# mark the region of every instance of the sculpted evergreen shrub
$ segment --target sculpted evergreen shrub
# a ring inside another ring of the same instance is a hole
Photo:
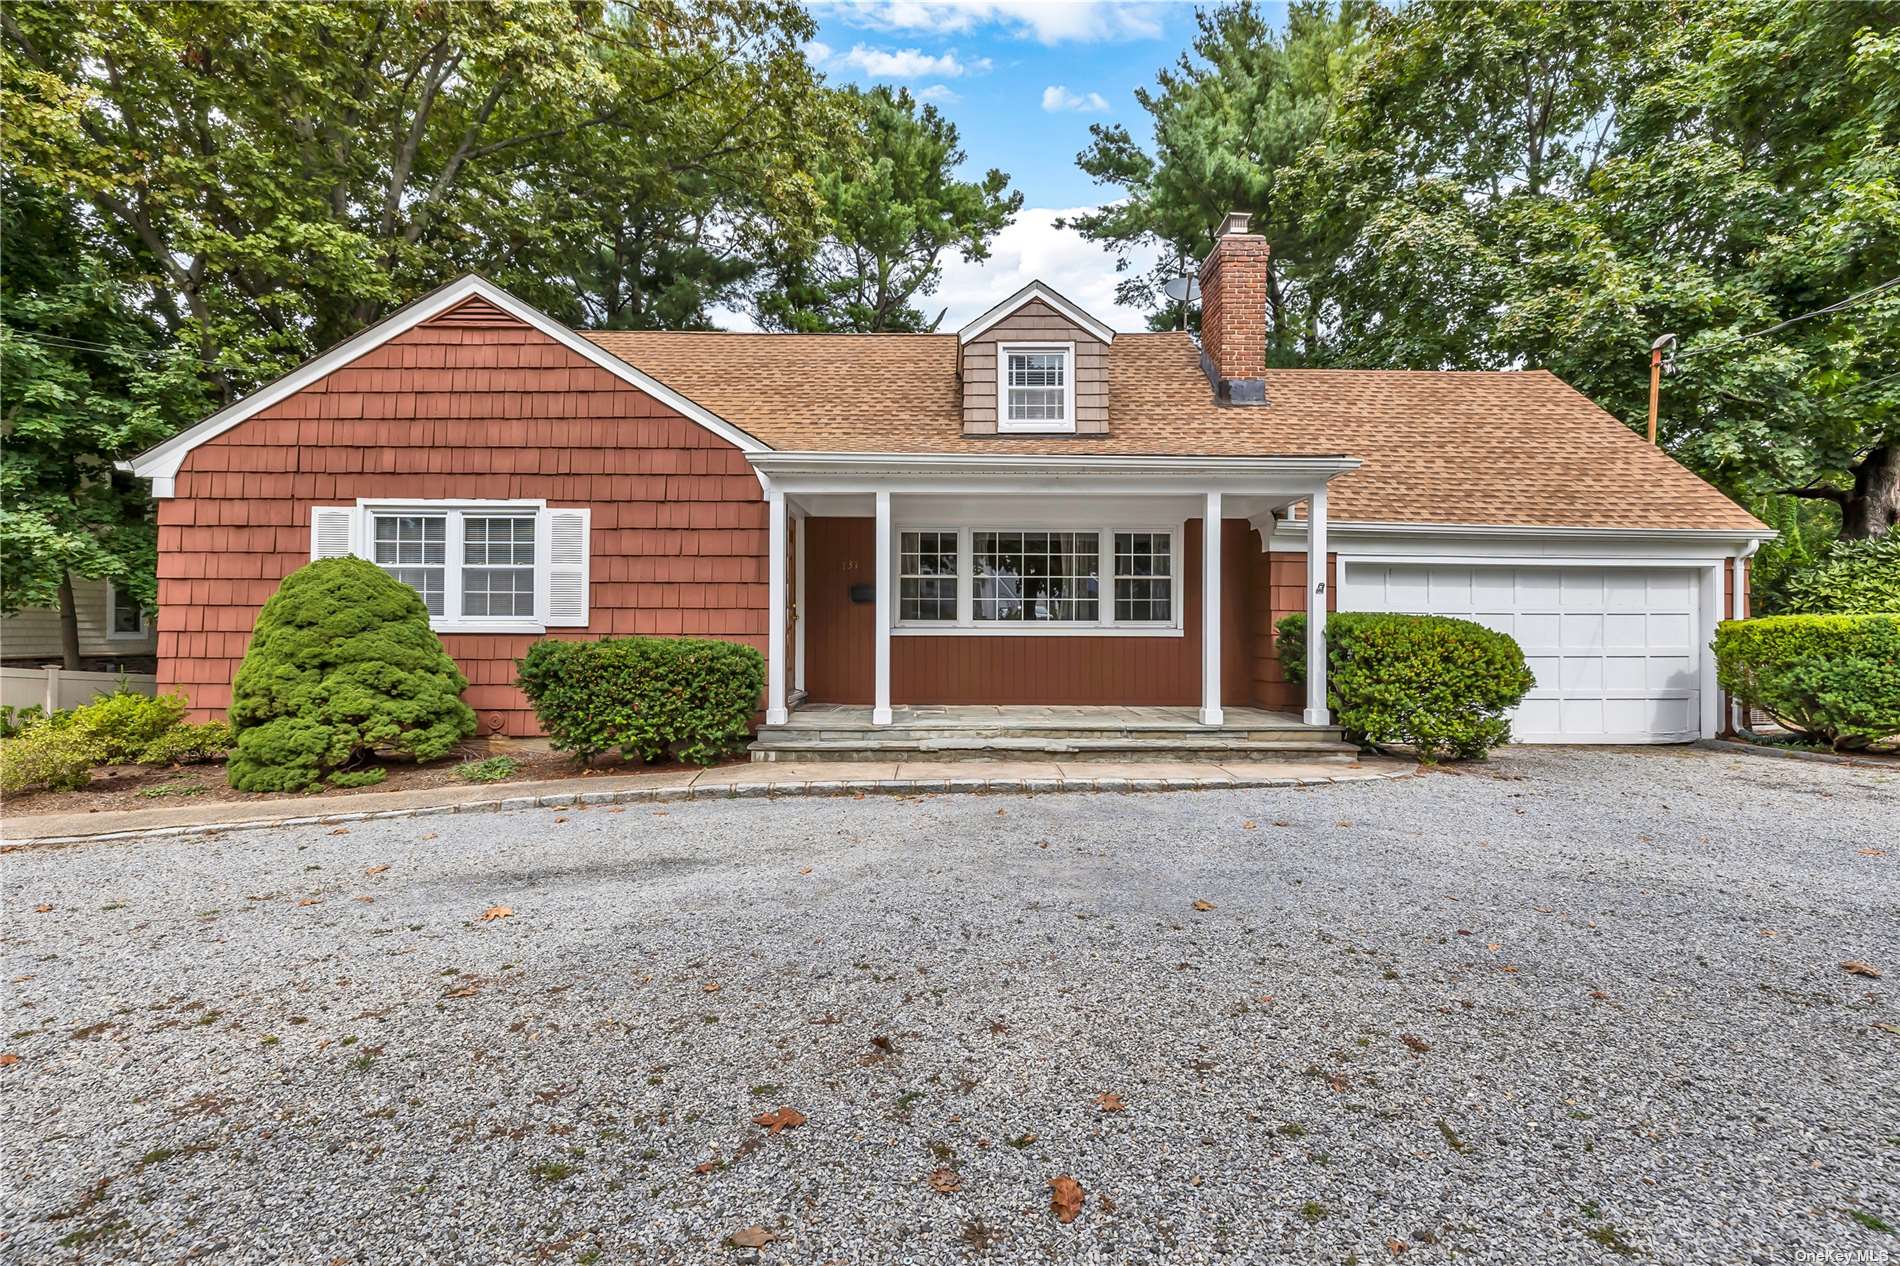
[[[290,791],[313,787],[330,772],[377,751],[399,753],[424,761],[445,756],[476,729],[476,715],[459,697],[467,682],[430,628],[424,603],[415,592],[363,559],[339,558],[314,561],[290,575],[260,610],[249,649],[234,681],[229,717],[236,740],[227,771],[231,785],[245,791]]]
[[[1768,713],[1779,723],[1838,749],[1852,749],[1900,737],[1900,615],[1787,615],[1721,623],[1715,644],[1718,683],[1745,704]]]
[[[1510,740],[1509,722],[1504,713],[1517,705],[1536,682],[1513,638],[1470,621],[1450,617],[1367,613],[1334,613],[1327,617],[1328,704],[1350,740],[1374,747],[1396,744],[1414,748],[1422,761],[1433,762],[1440,758],[1483,759],[1492,748]],[[1278,621],[1279,656],[1289,680],[1304,684],[1306,666],[1305,615],[1297,612]]]
[[[651,761],[671,751],[684,760],[708,765],[729,752],[747,735],[765,681],[764,658],[754,647],[712,639],[639,637],[585,642],[549,640],[536,643],[519,663],[519,686],[528,696],[553,746],[588,759],[609,750]]]
[[[1819,614],[1863,614],[1900,613],[1900,530],[1873,538],[1836,541],[1814,565],[1796,574],[1787,582],[1785,606],[1788,613]]]

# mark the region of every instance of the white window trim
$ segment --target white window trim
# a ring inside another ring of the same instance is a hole
[[[1051,433],[1070,434],[1076,431],[1075,405],[1077,368],[1074,342],[1046,341],[1003,342],[997,345],[997,427],[999,433]],[[1046,352],[1061,351],[1065,356],[1063,398],[1064,417],[1059,421],[1044,419],[1010,420],[1009,413],[1008,361],[1011,354]]]
[[[133,605],[139,614],[138,629],[128,632],[118,630],[116,617],[121,599],[120,593],[114,581],[106,580],[106,609],[105,632],[108,641],[144,641],[150,636],[147,614],[141,605],[133,599]]]
[[[546,500],[416,500],[394,501],[358,498],[355,537],[355,555],[374,563],[374,516],[404,514],[445,515],[444,615],[430,618],[430,629],[440,633],[546,633],[548,517]],[[533,513],[536,519],[534,578],[535,614],[532,618],[461,617],[464,534],[461,521],[464,515],[509,515]]]
[[[901,566],[899,546],[903,532],[956,532],[958,540],[957,600],[958,618],[954,621],[909,621],[893,618],[891,632],[901,636],[1102,636],[1179,637],[1184,635],[1185,596],[1183,570],[1183,544],[1185,523],[1045,524],[1023,527],[1000,522],[956,527],[940,524],[904,523],[893,526],[891,593],[900,598]],[[1099,617],[1094,621],[979,621],[974,618],[974,572],[973,533],[978,532],[1094,532],[1098,537]],[[1149,622],[1122,622],[1115,619],[1113,595],[1114,537],[1117,532],[1168,533],[1171,547],[1171,620]]]

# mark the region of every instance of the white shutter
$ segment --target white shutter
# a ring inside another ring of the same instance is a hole
[[[546,509],[542,516],[546,545],[545,596],[545,624],[551,627],[585,627],[589,622],[589,542],[591,510],[579,509]]]
[[[355,551],[355,527],[358,516],[355,507],[312,507],[311,558],[316,559],[351,556]]]

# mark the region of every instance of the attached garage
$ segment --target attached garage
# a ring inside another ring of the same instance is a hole
[[[1513,715],[1514,736],[1524,742],[1617,743],[1692,741],[1700,735],[1701,662],[1707,653],[1699,644],[1700,574],[1691,568],[1397,563],[1345,563],[1339,609],[1448,615],[1469,619],[1512,636],[1522,648],[1538,683]]]

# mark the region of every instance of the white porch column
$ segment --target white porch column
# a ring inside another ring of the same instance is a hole
[[[1199,714],[1200,724],[1214,726],[1223,724],[1224,716],[1221,704],[1222,560],[1222,493],[1209,491],[1205,496],[1203,521],[1202,642],[1202,703]]]
[[[1330,715],[1327,703],[1327,653],[1325,640],[1327,607],[1327,493],[1323,486],[1309,497],[1307,573],[1307,696],[1303,719],[1309,725],[1330,725]]]
[[[783,492],[775,489],[768,493],[768,599],[767,704],[765,721],[767,725],[784,725],[788,721],[787,698],[787,647],[786,642],[787,606],[786,577],[787,565],[787,508]]]
[[[892,526],[890,493],[878,490],[875,494],[875,620],[873,725],[889,725],[892,721],[890,678],[890,645],[893,606],[892,593]]]
[[[795,522],[795,557],[793,561],[794,590],[791,596],[795,618],[794,622],[795,642],[793,653],[794,674],[792,680],[792,690],[800,692],[806,690],[806,623],[807,607],[806,590],[808,516],[800,514]]]

